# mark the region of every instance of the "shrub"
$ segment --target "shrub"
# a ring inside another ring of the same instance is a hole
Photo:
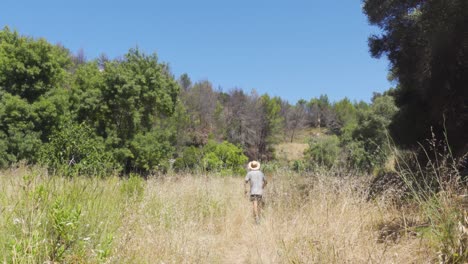
[[[338,157],[340,152],[339,141],[338,136],[333,135],[325,137],[317,138],[312,138],[309,142],[309,148],[305,152],[305,158],[311,167],[315,165],[324,166],[329,168],[334,165]]]
[[[132,164],[133,162],[133,169],[141,170],[146,172],[153,171],[165,171],[168,167],[168,161],[171,156],[174,149],[171,145],[169,139],[170,134],[160,131],[153,131],[143,134],[137,134],[130,144],[130,149],[133,155]]]
[[[292,162],[291,166],[290,166],[293,171],[298,172],[302,172],[306,170],[306,167],[303,161],[301,160],[296,160]]]
[[[183,151],[182,156],[177,159],[174,164],[174,168],[177,170],[185,170],[183,169],[193,170],[199,168],[208,171],[220,172],[224,175],[235,173],[243,173],[245,170],[241,167],[247,162],[248,158],[243,153],[242,149],[226,141],[221,143],[211,140],[201,149],[192,146],[187,148]]]
[[[97,136],[93,133],[92,129],[84,124],[78,124],[70,122],[66,122],[59,127],[52,135],[50,142],[44,145],[39,154],[41,163],[48,165],[49,168],[67,176],[80,175],[93,175],[104,176],[119,168],[118,167],[111,154],[106,151],[105,145],[103,139]]]
[[[184,149],[181,156],[175,160],[174,165],[174,169],[177,171],[185,170],[186,169],[193,170],[200,166],[202,157],[202,153],[200,149],[193,146],[191,146]]]
[[[202,161],[203,167],[205,170],[210,171],[220,171],[223,167],[224,164],[222,160],[213,152],[206,153]]]
[[[234,173],[242,173],[242,165],[246,163],[248,159],[243,153],[242,149],[229,142],[225,141],[221,143],[218,143],[214,141],[209,141],[207,145],[203,148],[204,156],[205,156],[204,160],[209,161],[203,169],[210,170],[226,170],[231,171]]]
[[[346,155],[346,160],[351,168],[363,171],[370,171],[375,164],[373,161],[373,157],[366,150],[362,141],[352,141],[343,147]]]

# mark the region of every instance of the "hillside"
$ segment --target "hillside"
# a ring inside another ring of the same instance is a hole
[[[276,158],[280,161],[284,161],[288,162],[302,159],[304,156],[304,151],[307,149],[309,140],[314,137],[322,137],[326,134],[327,130],[325,128],[319,129],[321,128],[308,128],[310,129],[305,129],[298,131],[292,142],[290,140],[286,140],[280,143],[275,146],[275,152]]]

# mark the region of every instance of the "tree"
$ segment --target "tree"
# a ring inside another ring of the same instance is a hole
[[[77,70],[71,98],[73,113],[77,114],[77,122],[86,122],[96,129],[96,133],[105,139],[108,148],[112,150],[115,159],[127,169],[144,170],[150,170],[156,168],[163,159],[170,159],[172,148],[167,147],[169,138],[167,134],[171,127],[163,125],[165,120],[171,117],[175,110],[180,88],[169,71],[167,65],[159,63],[155,54],[149,56],[144,54],[137,49],[131,49],[122,60],[117,60],[106,62],[103,69],[99,68],[98,62],[93,62],[82,65]],[[153,149],[146,145],[153,140]],[[150,155],[149,151],[156,151]]]
[[[251,125],[256,114],[253,104],[250,99],[242,90],[238,89],[234,89],[230,91],[224,107],[226,127],[226,138],[228,141],[241,146],[245,149],[247,149],[249,140],[253,135],[254,132]]]
[[[28,37],[21,36],[16,32],[11,32],[8,28],[4,28],[0,33],[0,87],[5,91],[13,95],[17,95],[31,103],[35,101],[41,96],[52,90],[57,88],[64,84],[68,75],[66,70],[71,64],[69,52],[63,48],[49,44],[46,40],[42,39],[35,40]]]
[[[332,108],[333,110],[336,114],[338,120],[341,126],[343,126],[349,123],[356,122],[356,110],[354,106],[349,99],[345,97],[345,98],[335,103],[334,103]]]
[[[380,27],[384,33],[380,35],[374,35],[369,38],[369,45],[372,56],[378,58],[386,54],[391,64],[390,72],[393,79],[399,83],[394,93],[396,102],[400,109],[390,126],[391,132],[396,142],[402,146],[410,148],[417,146],[418,142],[424,144],[431,135],[431,128],[436,138],[443,139],[445,131],[448,135],[450,146],[456,156],[463,156],[468,150],[468,116],[467,112],[468,84],[468,2],[464,0],[441,1],[435,0],[424,1],[420,0],[413,1],[393,0],[365,0],[363,9],[371,24]]]
[[[277,97],[270,98],[266,93],[258,99],[259,114],[258,117],[258,123],[253,125],[255,130],[255,127],[257,131],[256,136],[256,140],[255,149],[257,152],[254,158],[261,160],[268,160],[272,158],[274,153],[273,145],[278,141],[283,120],[280,114],[281,104],[281,99]]]
[[[187,73],[185,73],[180,76],[178,81],[180,86],[183,90],[183,91],[187,91],[188,90],[192,87],[192,83],[190,78]]]
[[[343,132],[341,136],[341,142],[348,154],[348,160],[350,164],[360,169],[370,170],[375,167],[380,166],[386,162],[389,151],[388,137],[387,130],[393,117],[398,110],[395,105],[393,97],[386,95],[375,98],[369,109],[362,109],[357,112],[356,121],[348,124],[343,128]]]
[[[4,152],[1,156],[4,164],[22,160],[34,162],[38,159],[37,152],[43,142],[48,142],[52,132],[60,123],[68,110],[68,95],[65,89],[69,86],[68,80],[69,74],[67,70],[71,65],[70,53],[62,47],[49,44],[45,39],[34,39],[20,35],[16,32],[12,32],[8,28],[4,28],[0,33],[0,140],[5,140],[6,144],[2,148]]]
[[[289,138],[290,142],[293,142],[294,138],[296,135],[297,131],[305,128],[307,123],[307,102],[302,99],[297,102],[295,106],[291,106],[287,109],[287,113],[285,117],[285,124],[286,134],[289,134]]]
[[[311,125],[318,127],[325,125],[330,122],[329,120],[331,117],[331,113],[330,109],[331,105],[330,103],[327,95],[320,95],[320,97],[318,98],[313,98],[308,102],[308,106],[311,120],[310,121]]]
[[[203,81],[194,84],[192,88],[183,93],[183,100],[191,119],[191,126],[190,131],[193,143],[197,145],[207,144],[209,135],[214,132],[215,116],[218,104],[218,95],[213,89],[212,84],[208,81]]]

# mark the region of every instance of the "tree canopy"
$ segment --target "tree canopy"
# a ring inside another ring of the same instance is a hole
[[[391,66],[391,78],[399,83],[393,94],[400,110],[395,117],[390,127],[394,140],[402,146],[407,147],[414,147],[432,137],[431,132],[438,139],[443,139],[446,132],[452,151],[458,156],[464,155],[468,150],[468,88],[468,2],[464,0],[441,1],[435,0],[364,0],[364,11],[368,18],[370,23],[379,27],[382,31],[382,35],[372,35],[369,40],[370,51],[374,57],[388,56]]]

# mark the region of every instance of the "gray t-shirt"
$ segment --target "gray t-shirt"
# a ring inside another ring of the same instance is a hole
[[[261,171],[257,170],[258,171],[252,171],[248,172],[245,178],[246,182],[250,181],[250,195],[263,195],[263,185],[266,180],[265,176]]]

